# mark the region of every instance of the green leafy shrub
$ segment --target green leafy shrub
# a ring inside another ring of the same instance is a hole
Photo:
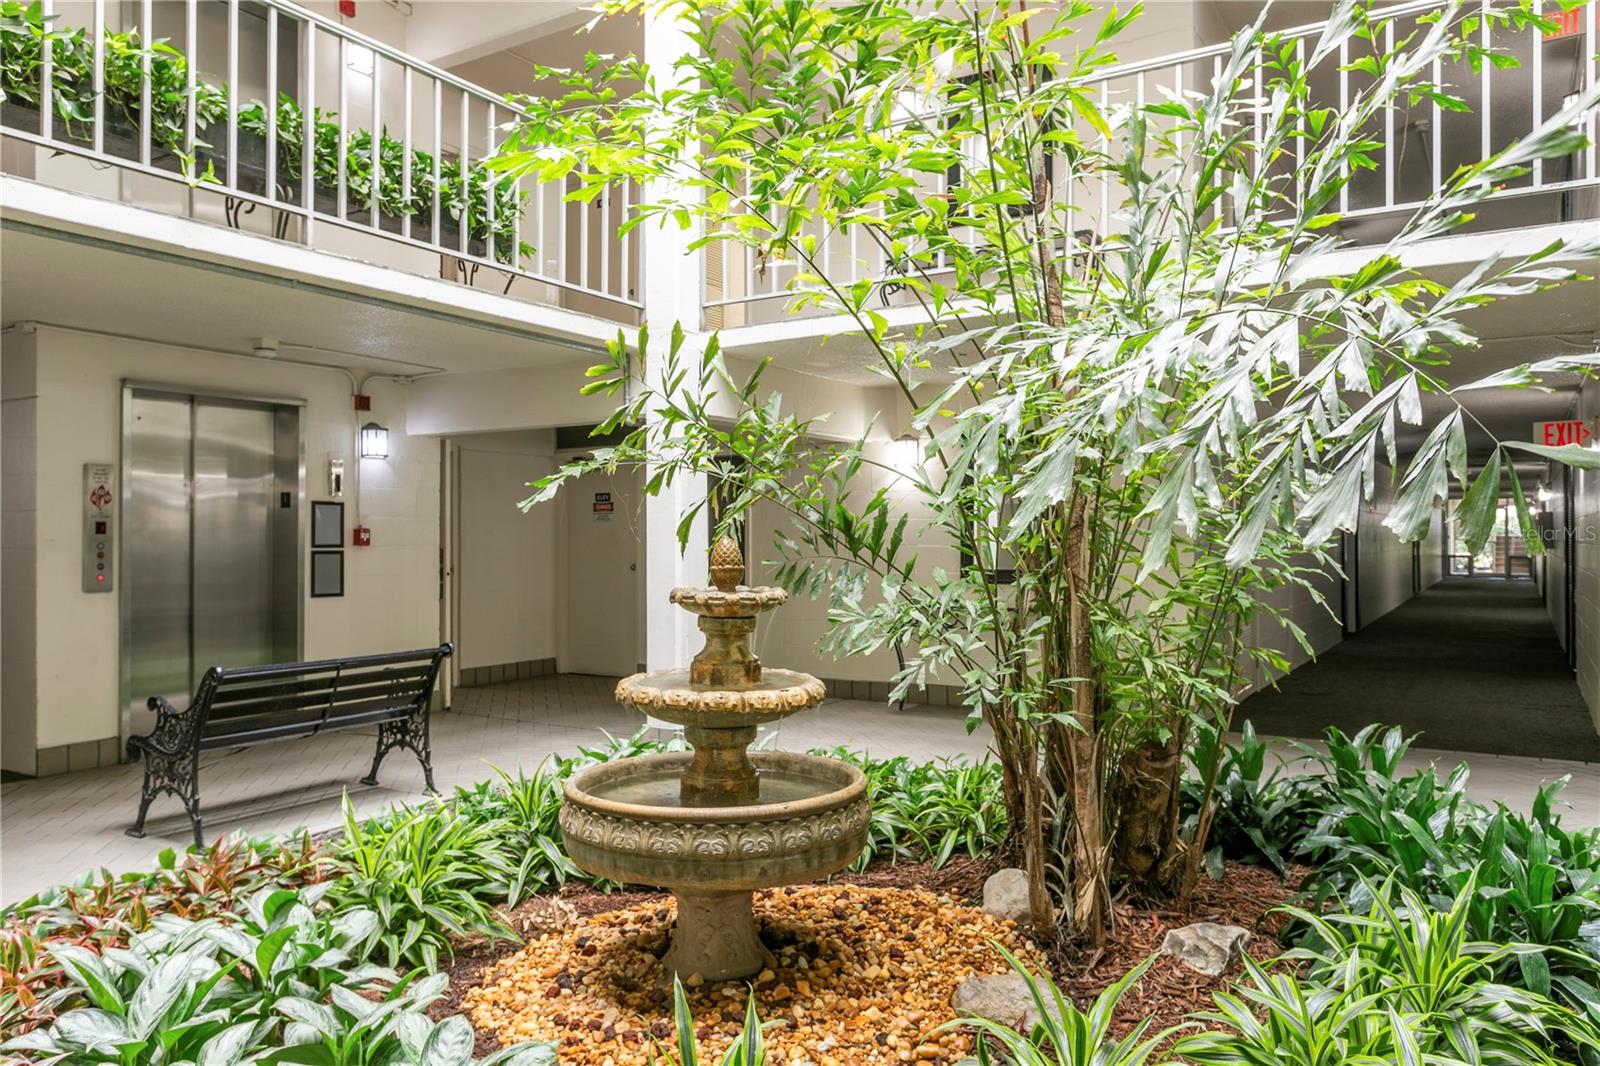
[[[1191,759],[1196,767],[1210,766],[1212,760],[1222,760],[1212,798],[1215,809],[1203,866],[1215,880],[1223,876],[1223,858],[1269,866],[1282,876],[1287,872],[1288,859],[1300,848],[1321,806],[1311,781],[1284,775],[1281,763],[1268,771],[1269,745],[1258,738],[1251,723],[1246,721],[1238,744],[1219,743],[1215,729],[1208,726],[1197,727]],[[1204,788],[1200,776],[1186,776],[1182,783],[1185,839],[1192,839]]]
[[[811,753],[839,759],[857,767],[866,777],[871,808],[867,844],[851,868],[859,871],[878,859],[926,859],[941,867],[957,852],[973,858],[988,854],[1005,838],[1005,817],[1000,768],[988,759],[977,763],[954,759],[919,764],[902,755],[881,761],[842,746],[830,749],[814,749]]]
[[[475,1038],[469,1022],[457,1015],[433,1024],[425,1010],[443,994],[449,977],[415,972],[404,978],[376,967],[338,968],[376,927],[376,915],[349,911],[332,920],[313,917],[306,900],[293,893],[274,893],[255,902],[252,920],[265,919],[261,937],[210,918],[197,922],[166,916],[123,949],[110,949],[102,955],[69,946],[55,949],[77,1002],[51,1024],[8,1042],[3,1048],[45,1060],[65,1057],[76,1063],[115,1063],[121,1066],[181,1062],[220,1066],[243,1061],[301,1063],[470,1064]],[[554,1052],[548,1045],[520,1044],[482,1060],[482,1066],[495,1063],[554,1064]]]
[[[1469,933],[1469,912],[1477,885],[1472,878],[1446,909],[1435,908],[1410,889],[1391,883],[1366,888],[1373,905],[1365,914],[1321,914],[1289,907],[1289,912],[1314,929],[1316,945],[1286,952],[1280,973],[1245,959],[1245,980],[1215,996],[1216,1009],[1196,1017],[1217,1030],[1188,1037],[1177,1045],[1178,1055],[1199,1066],[1277,1062],[1322,1066],[1366,1063],[1484,1063],[1549,1066],[1569,1062],[1560,1047],[1576,1049],[1588,1060],[1600,1051],[1600,1030],[1577,1012],[1535,992],[1500,983],[1495,976],[1505,959],[1540,955],[1537,946],[1473,941]],[[1303,965],[1303,977],[1288,968]]]
[[[440,956],[453,957],[450,936],[486,935],[492,939],[517,940],[487,901],[505,897],[511,876],[502,847],[506,823],[498,818],[479,819],[442,801],[406,808],[364,823],[357,820],[347,795],[344,801],[344,834],[335,856],[343,873],[329,897],[337,909],[369,908],[378,915],[382,929],[377,948],[391,966],[403,964],[437,970]]]
[[[266,888],[244,901],[231,922],[215,916],[196,920],[163,913],[121,947],[51,943],[46,949],[65,979],[47,998],[59,1015],[48,1028],[38,1028],[12,1041],[7,1048],[53,1054],[68,1052],[78,1061],[167,1062],[217,1055],[213,1042],[229,1047],[268,1039],[275,1026],[271,1006],[285,996],[324,996],[335,987],[369,988],[396,981],[393,972],[359,964],[378,927],[376,914],[352,910],[336,917],[314,911],[328,884],[297,890]]]
[[[1101,992],[1087,1010],[1081,1010],[1046,976],[1033,974],[1020,960],[1002,946],[994,944],[1025,982],[1040,1021],[1027,1035],[1007,1025],[981,1019],[968,1019],[947,1024],[944,1028],[967,1025],[979,1030],[976,1061],[984,1066],[996,1060],[1022,1066],[1144,1066],[1175,1029],[1148,1035],[1153,1021],[1147,1017],[1134,1024],[1127,1034],[1117,1039],[1113,1034],[1113,1024],[1120,1001],[1142,978],[1155,959],[1147,958]],[[1000,1049],[997,1057],[991,1047]]]
[[[0,1034],[20,1033],[49,1020],[53,992],[66,980],[48,948],[58,945],[77,946],[96,952],[126,945],[130,937],[147,929],[163,914],[193,919],[232,914],[248,897],[266,890],[287,890],[321,882],[332,872],[326,859],[307,833],[274,842],[253,841],[237,836],[218,839],[204,849],[191,849],[181,855],[171,849],[162,852],[153,871],[115,875],[102,868],[69,885],[55,887],[0,910]]]
[[[520,770],[514,776],[494,767],[498,780],[483,782],[469,789],[458,788],[453,801],[465,818],[495,820],[506,827],[499,845],[505,854],[504,869],[508,872],[503,892],[506,903],[512,907],[530,896],[565,884],[570,879],[587,877],[564,852],[558,818],[562,800],[564,776],[544,764],[530,775]]]
[[[1555,809],[1565,778],[1537,790],[1529,817],[1498,805],[1493,811],[1465,797],[1469,769],[1464,763],[1442,780],[1432,766],[1401,777],[1398,765],[1410,742],[1397,730],[1370,726],[1351,738],[1330,728],[1323,777],[1310,779],[1322,812],[1301,850],[1316,869],[1304,886],[1315,910],[1334,904],[1359,913],[1373,905],[1370,884],[1389,880],[1441,911],[1465,895],[1467,928],[1477,941],[1534,944],[1550,951],[1496,956],[1496,977],[1562,1001],[1600,1020],[1600,856],[1600,830],[1565,830]]]

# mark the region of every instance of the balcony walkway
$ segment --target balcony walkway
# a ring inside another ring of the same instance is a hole
[[[1351,733],[1372,721],[1400,724],[1428,748],[1528,757],[1553,755],[1600,763],[1600,740],[1534,584],[1525,580],[1454,578],[1431,587],[1281,681],[1278,689],[1261,691],[1241,704],[1237,722],[1248,718],[1262,734],[1317,738],[1329,724]]]
[[[152,867],[159,850],[187,845],[190,825],[171,798],[156,801],[143,841],[122,833],[134,815],[141,768],[131,765],[6,784],[0,791],[0,903],[8,903],[99,866],[121,871]],[[339,824],[340,796],[347,790],[363,816],[424,797],[421,770],[405,751],[389,755],[376,788],[358,784],[371,759],[371,735],[348,733],[206,756],[201,767],[201,785],[208,840],[235,830],[263,837],[305,827],[323,831]],[[612,702],[610,678],[564,675],[457,691],[454,712],[434,717],[433,744],[436,781],[443,791],[492,777],[491,766],[532,769],[547,755],[633,733],[641,719]],[[904,753],[920,759],[981,754],[987,746],[987,730],[968,735],[962,711],[912,706],[898,713],[876,703],[831,699],[820,708],[791,717],[779,725],[777,747],[794,750],[843,744],[883,757]],[[1566,794],[1574,824],[1600,823],[1600,765],[1474,755],[1470,793],[1484,802],[1502,799],[1524,811],[1537,783],[1570,773],[1575,781]],[[1407,755],[1407,769],[1435,759],[1452,767],[1460,758],[1453,753],[1416,750]],[[1296,753],[1285,744],[1278,751],[1287,761]]]

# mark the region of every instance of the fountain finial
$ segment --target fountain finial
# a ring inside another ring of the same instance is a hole
[[[709,572],[713,585],[722,593],[731,593],[736,590],[744,575],[744,561],[739,546],[733,538],[725,535],[718,539],[711,549],[709,559]]]

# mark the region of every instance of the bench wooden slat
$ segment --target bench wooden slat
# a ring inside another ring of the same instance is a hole
[[[428,684],[427,675],[415,677],[387,679],[380,682],[312,688],[285,694],[233,693],[234,698],[224,701],[220,697],[212,700],[210,718],[224,717],[239,713],[269,712],[275,709],[292,710],[303,707],[336,705],[342,702],[386,697],[397,703],[414,701]]]
[[[353,714],[387,711],[391,717],[406,717],[415,710],[420,692],[402,700],[381,696],[345,699],[330,705],[325,700],[296,707],[243,707],[226,714],[212,714],[202,728],[202,735],[209,736],[233,732],[247,732],[254,721],[303,721],[309,728],[324,720],[330,728]]]

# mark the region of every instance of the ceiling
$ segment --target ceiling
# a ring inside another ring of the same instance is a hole
[[[217,351],[250,355],[257,337],[276,337],[283,355],[306,361],[379,373],[418,374],[441,371],[477,371],[570,362],[586,349],[528,330],[323,287],[311,279],[289,279],[46,230],[6,226],[0,248],[0,325],[31,321]]]

